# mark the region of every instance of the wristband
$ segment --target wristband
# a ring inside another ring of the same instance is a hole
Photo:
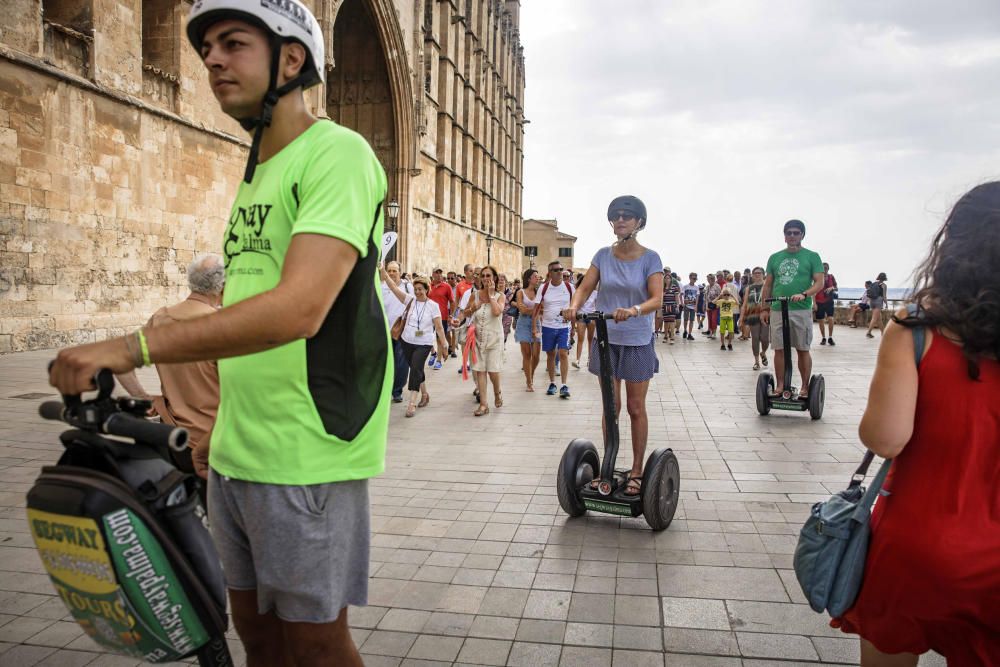
[[[151,363],[146,338],[142,329],[136,331],[136,337],[138,341],[141,354],[142,366],[149,366]]]
[[[638,305],[633,306],[637,317],[642,315],[641,307]]]

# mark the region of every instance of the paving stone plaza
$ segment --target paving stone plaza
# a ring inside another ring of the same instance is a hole
[[[510,339],[504,378],[504,406],[481,418],[473,417],[472,383],[460,381],[455,360],[428,376],[432,402],[412,419],[403,419],[405,404],[393,406],[386,473],[371,483],[373,536],[368,607],[349,612],[355,639],[370,667],[433,665],[700,666],[858,664],[858,641],[828,627],[827,619],[805,606],[791,567],[796,535],[811,503],[843,488],[863,452],[856,433],[878,347],[860,331],[838,327],[836,348],[814,346],[814,369],[827,378],[826,412],[818,423],[803,413],[756,414],[750,343],[736,343],[730,353],[703,339],[669,346],[657,343],[661,367],[649,391],[650,447],[672,446],[681,467],[681,503],[671,527],[653,534],[643,521],[596,514],[569,520],[559,508],[555,487],[556,467],[565,446],[576,436],[600,441],[601,407],[597,381],[584,370],[570,371],[571,400],[546,396],[540,367],[534,394],[524,393],[519,351]],[[37,403],[54,398],[43,373],[52,351],[0,355],[0,666],[130,666],[136,662],[103,654],[68,618],[35,553],[25,520],[24,497],[41,466],[58,458],[60,425],[37,418]],[[629,424],[623,418],[621,468],[629,462]],[[146,387],[156,387],[156,374],[147,369],[139,372]],[[927,655],[920,665],[944,665],[939,656]],[[243,656],[234,635],[233,650]]]

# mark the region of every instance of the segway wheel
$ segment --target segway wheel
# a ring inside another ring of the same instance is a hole
[[[808,407],[810,415],[813,420],[819,420],[822,416],[824,408],[825,398],[825,378],[821,375],[813,375],[810,380],[809,385],[809,403]]]
[[[594,479],[600,469],[600,463],[597,449],[592,442],[582,439],[575,439],[567,447],[560,461],[557,474],[557,493],[560,505],[567,514],[572,517],[577,517],[586,513],[586,509],[580,496],[579,490]]]
[[[758,377],[756,388],[756,406],[760,416],[768,415],[771,409],[769,394],[773,391],[774,383],[774,377],[769,373],[760,373]]]
[[[654,451],[647,461],[641,489],[644,516],[651,529],[657,532],[666,529],[672,521],[679,502],[680,480],[679,466],[676,457],[670,449],[662,448]]]

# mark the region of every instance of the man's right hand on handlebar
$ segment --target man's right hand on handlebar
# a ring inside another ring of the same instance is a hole
[[[572,323],[576,321],[577,317],[577,308],[570,307],[565,309],[561,312],[562,317],[568,322]]]
[[[49,380],[51,385],[57,388],[64,395],[77,395],[93,389],[93,380],[98,371],[106,367],[116,374],[123,374],[136,368],[133,357],[123,337],[64,349],[60,351],[49,369]]]

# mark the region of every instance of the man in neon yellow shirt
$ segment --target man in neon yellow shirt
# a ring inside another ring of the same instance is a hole
[[[214,93],[223,111],[254,132],[247,168],[222,239],[228,281],[222,311],[206,317],[138,332],[134,335],[61,351],[49,378],[65,395],[82,392],[100,367],[122,374],[140,365],[219,359],[220,408],[211,439],[209,492],[212,529],[224,567],[235,626],[247,650],[249,667],[280,665],[362,665],[347,624],[347,606],[366,604],[370,528],[366,479],[383,472],[392,374],[389,340],[377,275],[387,178],[368,144],[358,134],[309,114],[301,91],[323,80],[323,38],[315,17],[297,0],[197,0],[187,23],[188,37],[204,61]],[[194,456],[205,459],[204,446]]]

